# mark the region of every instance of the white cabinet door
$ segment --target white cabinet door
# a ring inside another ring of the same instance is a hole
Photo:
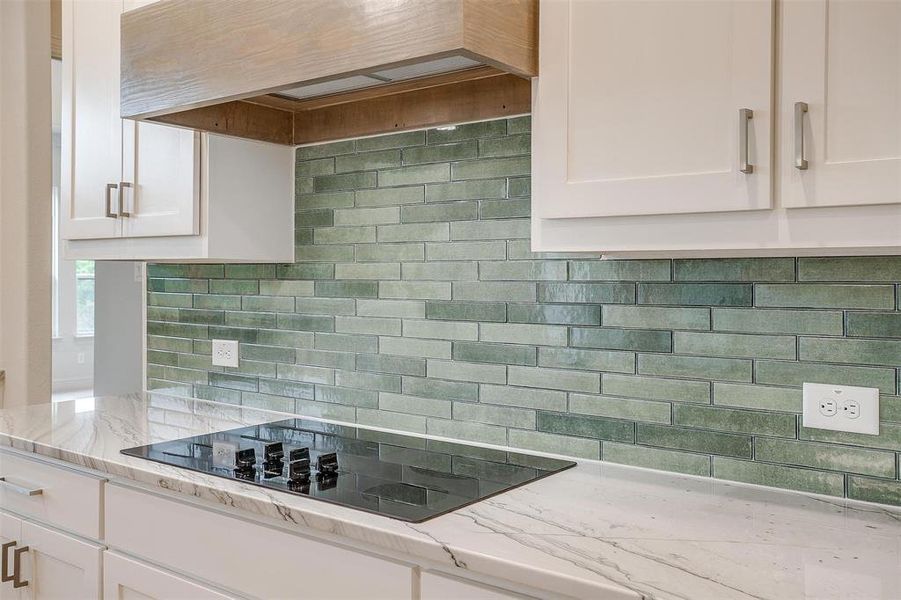
[[[101,596],[101,566],[102,546],[82,541],[59,532],[51,530],[28,521],[22,521],[22,541],[29,547],[23,575],[28,581],[27,592],[29,600],[99,600]]]
[[[0,544],[4,545],[11,544],[0,551],[6,559],[4,578],[13,573],[13,559],[15,549],[23,547],[22,538],[22,520],[0,511]],[[0,600],[25,600],[25,588],[14,588],[12,581],[0,582]]]
[[[785,207],[809,207],[901,203],[901,3],[896,0],[786,0],[781,3],[781,47],[780,140],[781,201]],[[807,112],[796,112],[796,103],[807,103]]]
[[[200,132],[152,123],[123,120],[123,181],[122,185],[123,203],[123,238],[137,237],[189,235],[199,235],[200,179]]]
[[[93,1],[63,0],[62,10],[64,57],[62,73],[61,190],[61,226],[64,239],[91,239],[119,237],[122,222],[117,218],[118,188],[122,171],[122,128],[119,113],[120,82],[119,49],[121,0],[103,0]]]
[[[422,572],[420,600],[526,600],[528,597],[510,591],[461,580],[429,572]]]
[[[219,593],[171,573],[122,556],[108,550],[103,557],[103,600],[224,600],[229,597]]]
[[[771,204],[771,122],[772,100],[773,0],[542,0],[540,7],[540,76],[534,80],[532,148],[533,216],[547,219],[580,217],[734,211],[770,208]],[[750,109],[753,119],[740,119],[740,109]]]

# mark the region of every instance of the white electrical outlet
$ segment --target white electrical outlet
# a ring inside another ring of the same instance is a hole
[[[214,366],[239,367],[239,342],[235,340],[218,340],[214,339],[212,342],[212,363]]]
[[[879,389],[873,388],[807,383],[803,383],[803,427],[879,435]]]

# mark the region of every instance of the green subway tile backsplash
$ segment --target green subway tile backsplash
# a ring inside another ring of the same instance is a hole
[[[546,452],[901,505],[901,257],[600,260],[598,253],[532,253],[529,248],[529,117],[522,117],[301,147],[296,152],[296,263],[275,265],[150,265],[148,272],[148,388],[181,395]],[[881,389],[881,434],[875,437],[800,427],[802,382],[840,383]],[[212,367],[210,338],[240,340],[240,368]]]

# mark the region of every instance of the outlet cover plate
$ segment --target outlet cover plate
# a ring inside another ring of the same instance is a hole
[[[803,419],[802,423],[804,427],[875,435],[879,435],[879,389],[875,388],[809,383],[803,383]],[[823,403],[835,404],[835,415],[829,415],[829,411],[820,411]],[[855,407],[860,414],[856,417],[849,417],[849,407]]]
[[[214,339],[212,342],[212,363],[214,366],[239,367],[239,342],[235,340],[218,340]]]

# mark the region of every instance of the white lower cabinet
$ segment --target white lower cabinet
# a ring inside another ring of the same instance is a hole
[[[103,600],[224,600],[230,597],[169,572],[123,556],[111,551],[106,551],[103,558]]]
[[[423,572],[421,576],[421,587],[420,600],[526,600],[532,597],[522,595],[498,588],[486,586],[430,572]]]
[[[2,549],[2,582],[0,582],[0,600],[21,600],[26,597],[23,587],[14,588],[13,581],[8,577],[14,574],[14,551],[22,547],[22,520],[7,513],[0,511],[0,542]]]

